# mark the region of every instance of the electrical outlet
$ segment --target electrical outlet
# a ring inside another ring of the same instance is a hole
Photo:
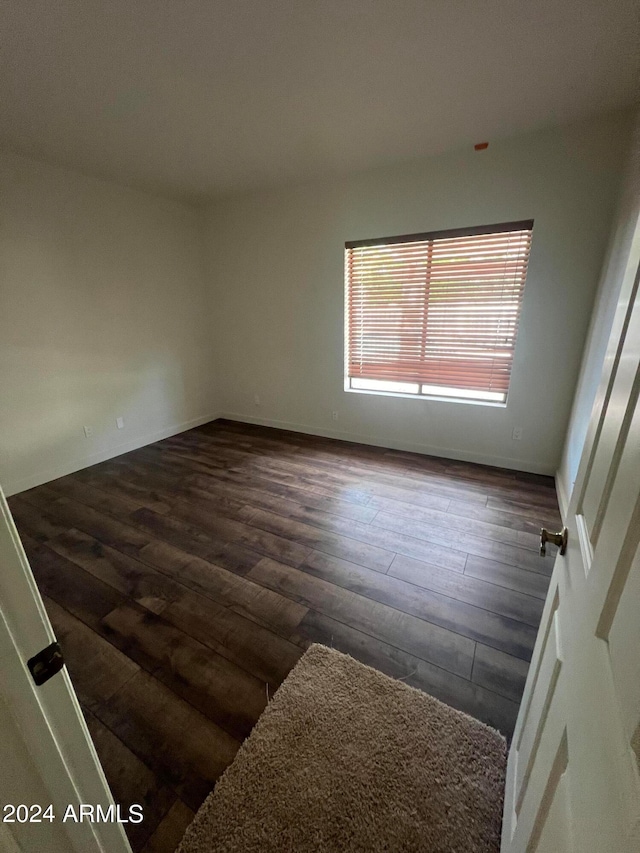
[[[520,440],[522,439],[523,429],[522,427],[514,427],[512,433],[512,440]]]
[[[333,411],[332,414],[332,419],[335,421],[339,420],[338,419],[338,413],[337,411]]]
[[[116,418],[116,424],[118,429],[123,429],[124,427],[124,417],[120,416]]]
[[[93,427],[91,426],[85,425],[84,428],[84,433],[86,438],[88,438],[92,437],[93,433]]]
[[[261,404],[261,399],[259,395],[255,393],[254,398],[254,403],[256,406],[260,406]]]

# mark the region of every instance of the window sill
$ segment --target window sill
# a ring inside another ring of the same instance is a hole
[[[345,387],[344,392],[349,393],[363,395],[407,399],[429,402],[439,402],[470,405],[504,409],[507,408],[507,402],[498,402],[477,400],[447,396],[437,396],[422,394],[417,394],[368,390]]]

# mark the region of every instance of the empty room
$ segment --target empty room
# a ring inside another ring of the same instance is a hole
[[[0,656],[0,851],[21,853],[633,853],[640,843],[640,619],[640,10],[634,1],[326,0],[165,0],[6,1],[0,10]]]

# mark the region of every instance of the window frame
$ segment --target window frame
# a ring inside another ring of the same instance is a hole
[[[349,278],[347,274],[348,249],[444,239],[451,239],[526,230],[533,232],[534,219],[527,219],[477,226],[398,235],[381,238],[371,238],[344,242],[344,354],[343,358],[344,372],[344,391],[348,393],[416,400],[485,406],[493,408],[507,408],[511,389],[512,373],[509,377],[509,385],[503,401],[484,399],[447,394],[423,393],[421,388],[428,384],[424,382],[417,382],[418,392],[357,388],[352,387],[352,379],[349,375],[350,345],[349,310]],[[522,315],[521,305],[516,330],[511,368],[515,361],[515,354]],[[405,379],[388,380],[388,383],[407,384]],[[448,390],[461,392],[465,389],[443,386]],[[528,274],[528,260],[523,291]]]

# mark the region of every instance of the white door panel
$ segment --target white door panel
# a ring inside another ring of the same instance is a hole
[[[25,662],[56,640],[3,494],[0,488],[0,693],[2,700],[0,711],[0,804],[53,806],[55,822],[4,824],[4,838],[0,835],[1,850],[14,843],[25,853],[131,853],[122,825],[115,823],[62,822],[66,807],[71,804],[77,814],[80,803],[102,806],[105,811],[113,801],[68,674],[65,668],[37,687]]]
[[[566,554],[556,561],[509,756],[502,844],[502,853],[567,853],[638,853],[640,846],[640,412],[640,298],[638,294],[640,254],[640,220],[628,256],[621,294],[600,385],[567,517],[569,539]]]

